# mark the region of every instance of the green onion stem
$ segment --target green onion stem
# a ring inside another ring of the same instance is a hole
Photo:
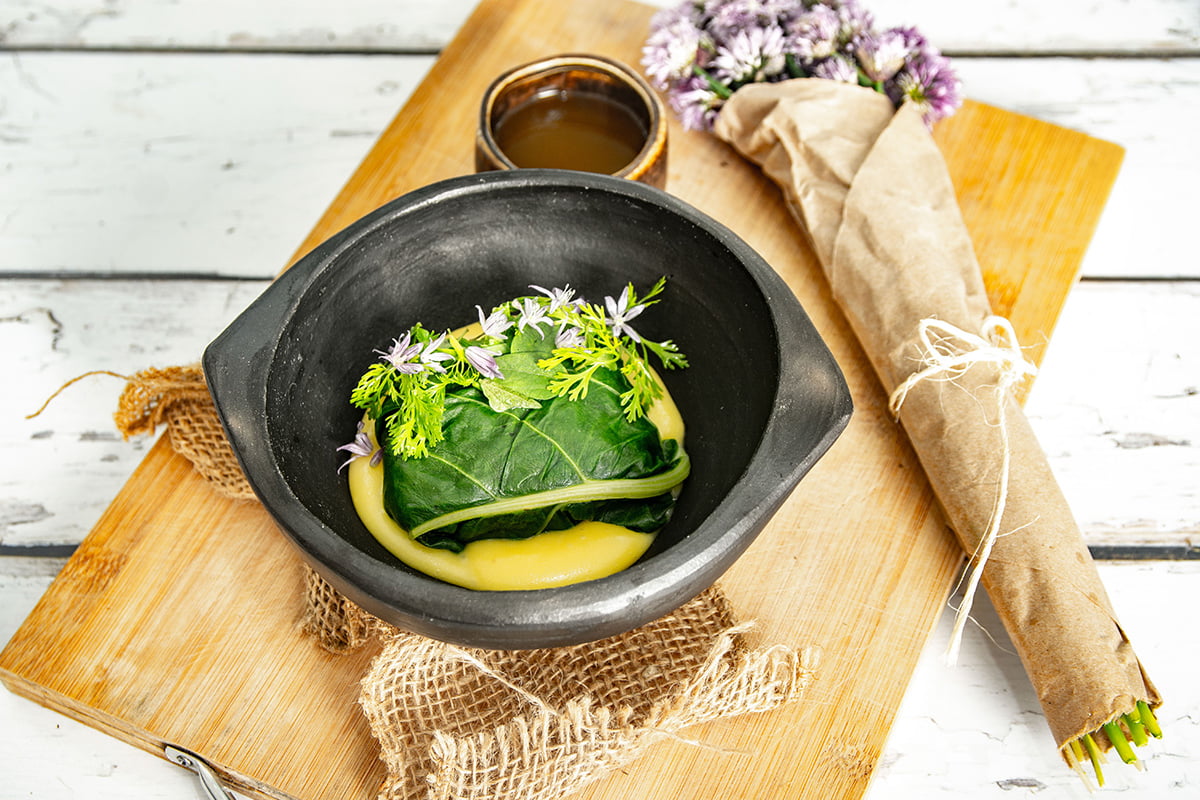
[[[1145,727],[1141,722],[1136,710],[1134,713],[1123,715],[1123,718],[1130,732],[1130,737],[1135,745],[1140,746],[1145,746],[1148,742],[1147,732]]]
[[[707,71],[698,65],[693,64],[692,69],[694,74],[704,79],[712,91],[719,97],[724,100],[728,100],[732,95],[730,88],[722,84],[718,81]]]
[[[1106,724],[1101,728],[1124,763],[1131,764],[1142,770],[1143,766],[1132,747],[1148,745],[1147,734],[1161,739],[1162,731],[1154,714],[1146,701],[1137,701],[1135,709]],[[1077,765],[1083,762],[1085,750],[1092,764],[1099,786],[1103,788],[1105,781],[1100,765],[1107,760],[1090,733],[1069,742],[1070,755],[1074,760],[1072,767],[1078,769]],[[1123,720],[1125,728],[1120,724]]]
[[[788,74],[794,78],[799,78],[806,77],[806,73],[797,61],[793,53],[787,53],[785,56],[785,63]]]
[[[1102,770],[1100,765],[1103,757],[1091,734],[1086,734],[1082,737],[1083,744],[1086,749],[1096,775],[1098,785],[1102,788],[1105,784]]]
[[[1102,728],[1120,757],[1125,763],[1130,764],[1136,762],[1137,758],[1130,746],[1129,742],[1120,726],[1115,722],[1108,722]]]
[[[1156,718],[1153,712],[1145,701],[1137,701],[1137,708],[1141,722],[1146,728],[1149,733],[1156,738],[1162,738],[1162,731]]]

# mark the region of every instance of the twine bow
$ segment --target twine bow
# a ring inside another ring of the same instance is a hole
[[[974,334],[942,321],[930,318],[921,320],[918,326],[918,338],[923,351],[922,368],[905,379],[892,393],[889,399],[889,410],[897,417],[910,390],[920,382],[928,380],[946,380],[952,382],[977,364],[994,364],[997,376],[994,391],[1001,448],[1001,462],[997,495],[986,531],[972,557],[974,564],[969,575],[963,601],[958,608],[946,656],[947,662],[952,665],[957,661],[963,631],[986,563],[998,537],[1007,499],[1011,461],[1006,411],[1006,401],[1009,391],[1027,377],[1036,374],[1036,366],[1024,358],[1011,323],[1003,317],[991,315],[983,321],[980,334]]]

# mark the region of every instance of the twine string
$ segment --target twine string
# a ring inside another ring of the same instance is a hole
[[[121,379],[128,382],[135,379],[132,377],[108,370],[92,370],[70,379],[63,384],[49,396],[37,410],[25,416],[26,419],[33,419],[42,414],[55,399],[67,389],[76,383],[86,378],[98,375],[105,375]]]
[[[979,335],[934,318],[922,319],[918,326],[918,339],[923,352],[922,368],[907,377],[892,393],[889,399],[889,410],[896,417],[909,393],[918,383],[929,380],[946,380],[952,382],[977,364],[992,364],[998,375],[994,387],[1000,444],[1000,466],[997,494],[985,532],[971,559],[973,563],[968,578],[963,600],[958,606],[946,656],[947,663],[953,665],[957,663],[963,633],[985,565],[999,536],[1009,489],[1011,461],[1006,405],[1009,391],[1027,377],[1036,374],[1036,366],[1024,358],[1011,323],[1003,317],[991,315],[984,320]]]

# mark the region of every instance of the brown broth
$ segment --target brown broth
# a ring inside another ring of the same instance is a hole
[[[646,131],[632,111],[605,95],[594,93],[559,91],[536,96],[509,111],[495,127],[494,135],[499,148],[517,167],[570,169],[608,174],[616,173],[633,161],[645,143]]]

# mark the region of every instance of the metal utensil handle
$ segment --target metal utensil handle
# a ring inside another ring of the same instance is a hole
[[[164,754],[169,760],[186,768],[196,773],[199,779],[207,800],[238,800],[229,790],[224,788],[216,774],[205,760],[194,754],[168,744],[164,749]]]

